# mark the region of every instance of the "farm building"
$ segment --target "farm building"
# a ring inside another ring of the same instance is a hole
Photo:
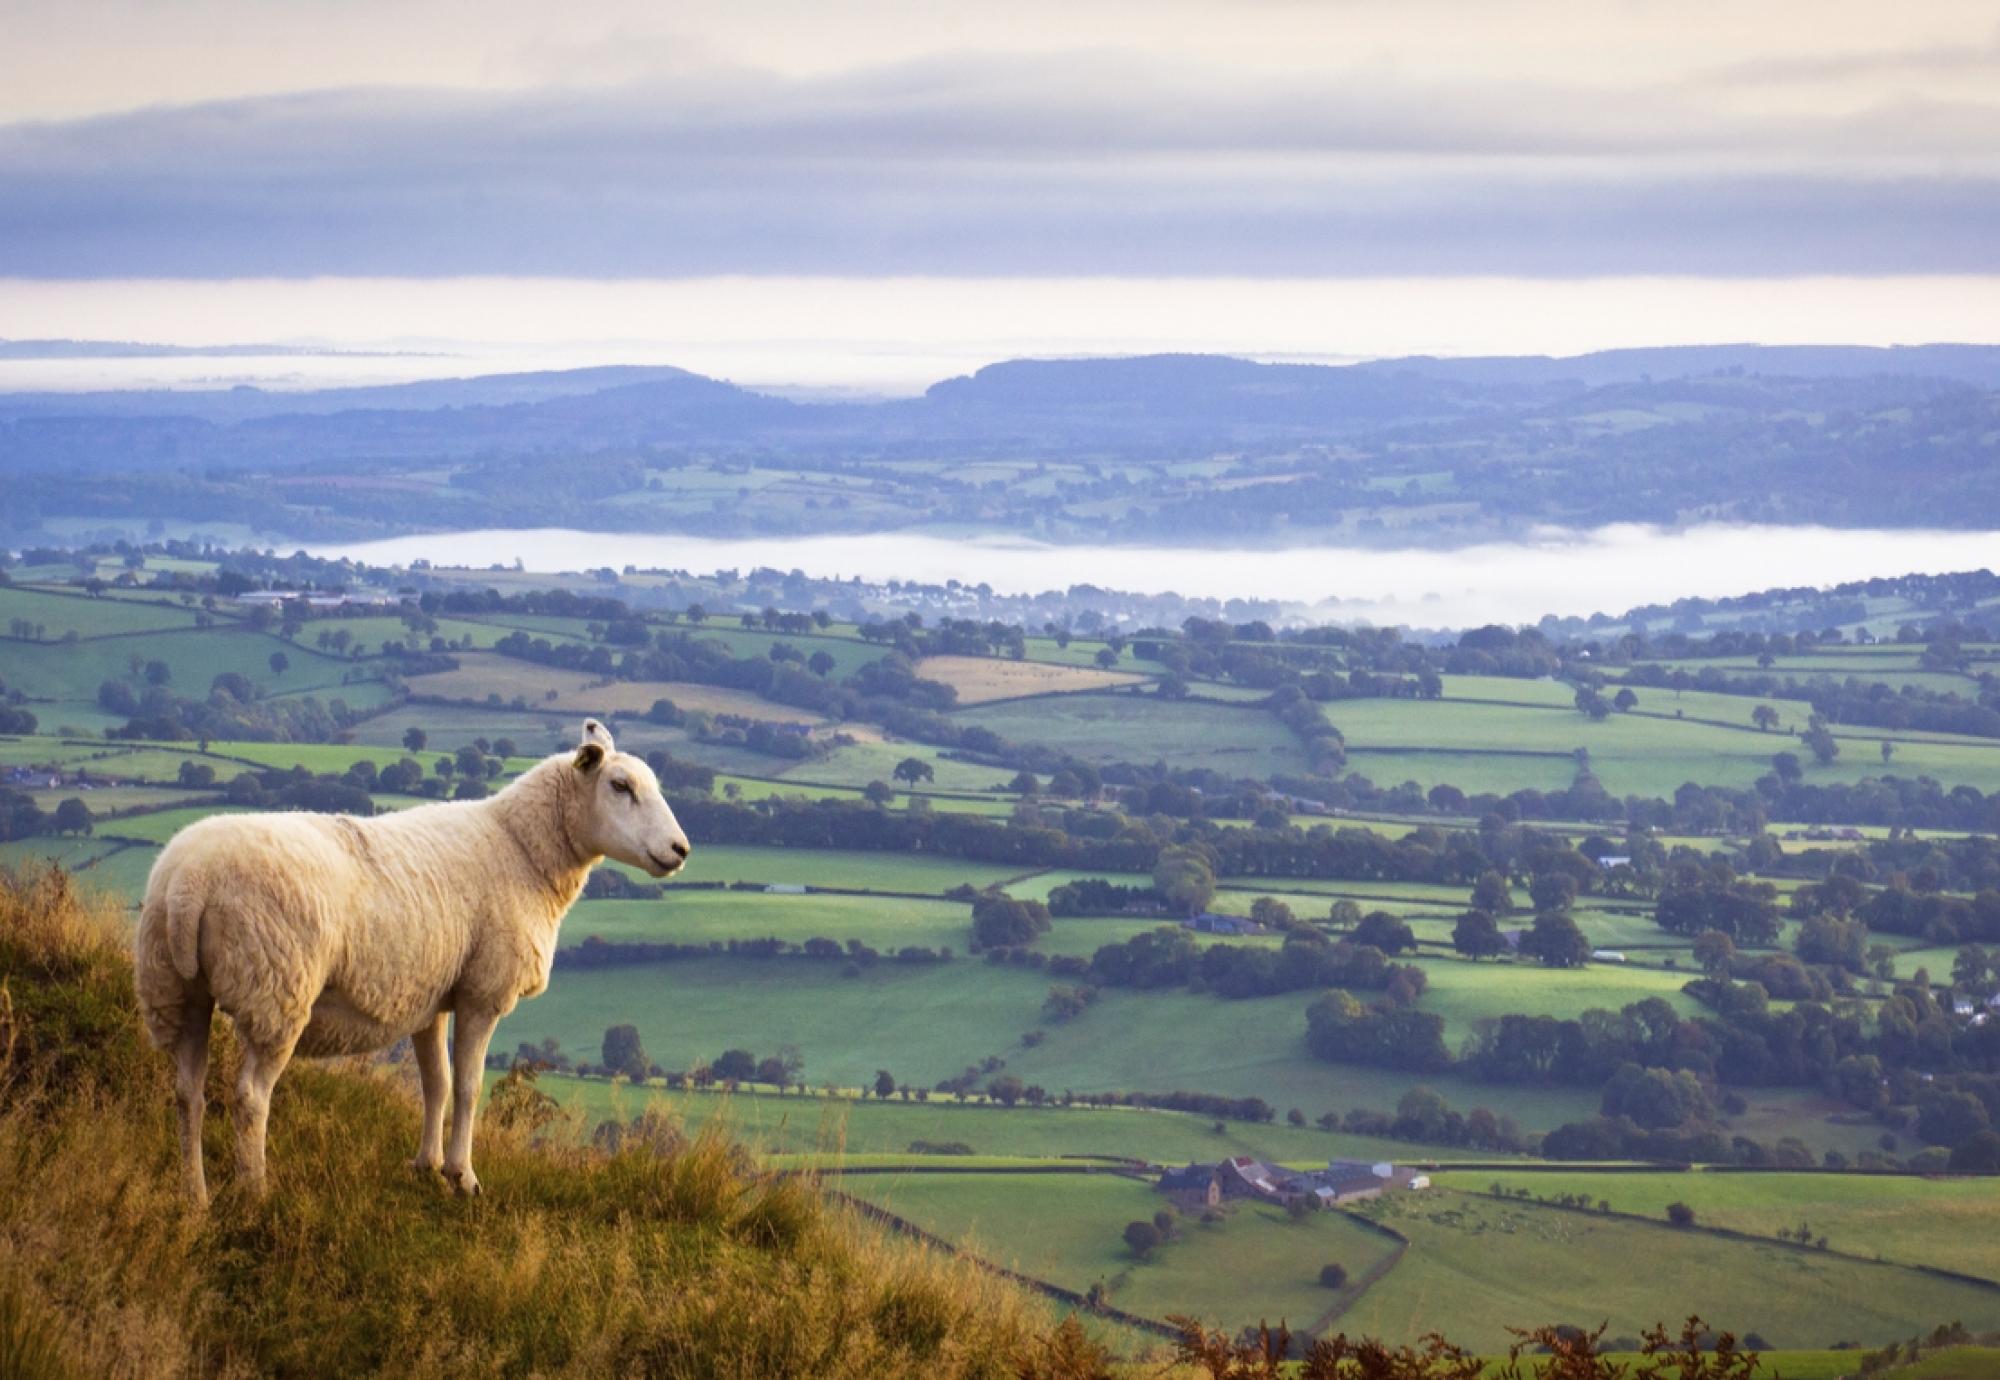
[[[1416,1190],[1430,1187],[1429,1176],[1391,1163],[1331,1160],[1324,1170],[1296,1171],[1241,1155],[1212,1166],[1190,1165],[1164,1174],[1157,1187],[1179,1202],[1248,1198],[1287,1205],[1305,1198],[1321,1208],[1378,1197],[1383,1192],[1398,1188]]]
[[[1182,1168],[1166,1170],[1156,1187],[1183,1209],[1190,1210],[1210,1208],[1218,1205],[1222,1198],[1220,1172],[1215,1164],[1190,1164]]]

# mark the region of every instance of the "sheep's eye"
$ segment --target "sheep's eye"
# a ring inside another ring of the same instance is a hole
[[[614,791],[628,796],[632,794],[632,787],[629,782],[622,780],[613,780],[610,785]]]

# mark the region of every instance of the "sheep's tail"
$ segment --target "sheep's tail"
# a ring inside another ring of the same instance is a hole
[[[205,898],[177,886],[152,886],[144,901],[134,943],[136,986],[143,1017],[155,1045],[170,1047],[178,1033],[189,987],[200,975],[199,944]]]

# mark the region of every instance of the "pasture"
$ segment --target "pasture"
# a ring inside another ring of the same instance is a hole
[[[877,1204],[984,1258],[1081,1292],[1101,1282],[1115,1307],[1157,1319],[1178,1311],[1231,1331],[1264,1319],[1303,1329],[1331,1308],[1361,1295],[1352,1284],[1338,1292],[1319,1285],[1318,1272],[1327,1263],[1343,1263],[1352,1278],[1392,1256],[1395,1244],[1338,1213],[1317,1213],[1295,1222],[1279,1209],[1262,1203],[1231,1202],[1213,1223],[1178,1214],[1174,1236],[1143,1259],[1135,1257],[1120,1236],[1128,1221],[1148,1219],[1168,1204],[1148,1182],[1105,1174],[874,1175],[835,1181],[833,1187]]]
[[[969,706],[1003,700],[1102,689],[1137,683],[1145,678],[1134,673],[1001,658],[950,655],[925,657],[916,664],[917,675],[952,686],[957,693],[959,704]]]
[[[1807,1226],[1813,1238],[1826,1237],[1832,1250],[1910,1265],[1931,1265],[2000,1281],[2000,1179],[1971,1177],[1931,1179],[1889,1175],[1702,1172],[1676,1173],[1476,1173],[1468,1171],[1440,1176],[1440,1184],[1482,1194],[1495,1182],[1510,1191],[1525,1189],[1540,1197],[1579,1192],[1594,1201],[1609,1201],[1612,1211],[1662,1219],[1669,1203],[1684,1202],[1695,1210],[1697,1224],[1772,1237]]]
[[[1633,1336],[1657,1321],[1698,1313],[1712,1325],[1743,1333],[1755,1330],[1776,1348],[1826,1347],[1841,1342],[1876,1344],[1930,1330],[1940,1320],[1960,1319],[1977,1331],[2000,1327],[2000,1294],[1902,1267],[1852,1261],[1831,1254],[1726,1239],[1690,1231],[1436,1189],[1428,1193],[1393,1195],[1361,1206],[1362,1213],[1411,1237],[1410,1251],[1340,1321],[1350,1331],[1409,1337],[1435,1328],[1476,1349],[1504,1350],[1509,1326],[1568,1323],[1591,1327],[1608,1320],[1611,1334]]]
[[[719,1118],[734,1138],[758,1154],[815,1156],[815,1163],[842,1165],[890,1156],[928,1165],[959,1165],[959,1157],[909,1156],[909,1146],[920,1141],[965,1144],[982,1157],[1056,1161],[1065,1157],[1140,1158],[1156,1164],[1175,1164],[1247,1155],[1308,1166],[1334,1157],[1424,1159],[1440,1156],[1435,1148],[1288,1126],[1225,1121],[1217,1132],[1213,1118],[1157,1109],[1003,1105],[981,1098],[964,1101],[938,1094],[925,1101],[740,1091],[685,1091],[544,1073],[537,1085],[575,1115],[584,1134],[605,1118],[627,1120],[653,1106],[678,1119],[691,1131]]]
[[[1007,741],[1039,744],[1065,751],[1089,762],[1163,762],[1172,767],[1205,767],[1232,774],[1260,776],[1296,768],[1304,757],[1297,739],[1272,716],[1254,707],[1231,707],[1114,692],[1099,692],[1023,702],[1006,702],[957,711],[951,717],[964,724],[983,726]]]

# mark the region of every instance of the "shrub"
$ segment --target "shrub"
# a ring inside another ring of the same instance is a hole
[[[1668,1205],[1666,1212],[1669,1222],[1675,1226],[1685,1228],[1695,1225],[1696,1217],[1694,1209],[1684,1202],[1677,1201]]]
[[[1331,1289],[1339,1289],[1347,1283],[1348,1273],[1343,1265],[1336,1263],[1330,1263],[1323,1266],[1318,1275],[1319,1283],[1324,1287]]]

